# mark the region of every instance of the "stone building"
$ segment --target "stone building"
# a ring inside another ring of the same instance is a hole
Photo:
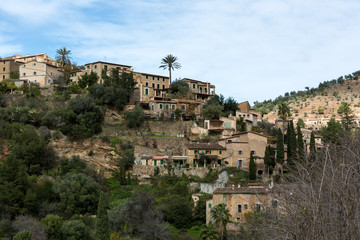
[[[12,73],[18,73],[19,71],[19,67],[21,63],[16,62],[15,59],[10,59],[6,58],[4,59],[0,59],[0,79],[1,81],[6,79],[10,79],[11,72]]]
[[[255,159],[256,165],[257,163],[258,174],[261,175],[263,174],[265,170],[264,161],[265,151],[267,144],[267,137],[261,134],[256,132],[249,131],[235,134],[230,137],[220,140],[219,143],[222,146],[226,148],[226,152],[227,154],[225,162],[227,166],[236,167],[246,170],[249,170],[250,155],[252,152]]]
[[[187,156],[187,162],[186,162],[189,166],[194,168],[201,167],[207,167],[216,168],[221,166],[224,165],[224,161],[226,157],[226,148],[218,144],[202,143],[196,143],[192,144],[186,144],[185,147],[184,152],[184,156]]]
[[[187,78],[185,78],[181,79],[189,84],[189,88],[194,95],[194,99],[197,101],[203,102],[204,103],[211,97],[215,95],[215,86],[211,84],[208,82],[204,82]]]
[[[213,193],[213,197],[206,202],[206,223],[208,224],[211,220],[211,211],[216,205],[224,203],[229,211],[231,218],[232,223],[228,224],[228,230],[239,230],[237,223],[245,222],[245,215],[248,213],[258,212],[263,210],[264,208],[269,207],[279,208],[280,198],[277,190],[270,186],[265,186],[262,184],[251,184],[247,187],[242,187],[238,184],[223,188],[217,188]]]

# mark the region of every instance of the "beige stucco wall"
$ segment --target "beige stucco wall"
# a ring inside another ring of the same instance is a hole
[[[256,134],[251,132],[248,132],[228,139],[220,140],[219,143],[222,146],[226,147],[227,151],[227,156],[226,161],[229,163],[228,166],[243,168],[245,170],[249,170],[250,155],[251,151],[254,151],[254,156],[260,158],[256,162],[258,166],[258,170],[263,170],[263,159],[265,155],[265,149],[267,145],[267,138]]]
[[[20,65],[20,79],[23,80],[28,80],[29,82],[38,84],[43,87],[45,86],[49,86],[53,84],[54,80],[59,78],[62,74],[62,72],[58,70],[58,68],[47,64],[45,63],[33,61],[34,62],[30,62]]]
[[[200,154],[202,153],[208,155],[217,155],[219,160],[225,157],[226,157],[226,150],[206,150],[200,149],[194,150],[186,148],[185,148],[184,152],[184,156],[187,156],[188,158],[187,162],[191,168],[194,167],[194,159],[197,159]],[[217,163],[217,159],[216,162],[213,162],[212,165],[213,168],[216,168],[218,164]],[[197,168],[200,166],[196,163],[195,166]],[[207,167],[205,164],[204,165],[204,167]]]

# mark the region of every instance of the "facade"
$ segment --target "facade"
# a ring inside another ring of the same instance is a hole
[[[223,165],[224,164],[224,160],[226,157],[226,148],[218,144],[201,143],[197,143],[195,144],[186,144],[185,147],[184,154],[187,158],[187,164],[189,164],[189,167],[193,168],[202,167],[207,167],[216,168]]]
[[[223,138],[229,137],[236,133],[237,128],[236,127],[236,119],[233,115],[228,117],[222,117],[221,116],[219,120],[204,120],[204,127],[208,132],[210,134],[216,134],[221,135],[222,139]]]
[[[261,175],[264,173],[265,169],[264,161],[265,151],[267,144],[267,137],[259,133],[249,131],[251,132],[243,132],[235,134],[231,137],[220,140],[219,143],[222,146],[226,148],[227,155],[225,165],[232,167],[237,167],[245,170],[249,170],[250,155],[252,152],[255,159],[256,165],[257,163],[258,174]]]
[[[30,83],[34,83],[40,85],[38,86],[44,87],[49,86],[54,83],[54,81],[60,78],[63,74],[63,72],[59,70],[56,66],[48,64],[49,63],[35,61],[31,61],[20,65],[19,71],[20,79],[21,80],[26,80]]]
[[[258,122],[262,120],[261,115],[261,113],[251,112],[246,112],[236,111],[236,118],[238,119],[243,118],[244,122],[246,123],[246,127],[247,131],[251,131],[251,129],[253,126],[257,126]]]
[[[158,99],[154,98],[149,100],[148,105],[149,105],[149,109],[144,112],[148,114],[148,115],[157,118],[162,116],[172,118],[170,117],[175,117],[175,112],[176,110],[180,110],[182,118],[183,117],[189,116],[193,113],[197,116],[199,116],[201,112],[201,103],[198,102],[194,100],[182,99],[173,99],[167,98],[163,97],[165,98],[160,98]]]
[[[18,63],[26,63],[34,61],[50,64],[56,66],[56,61],[51,58],[45,53],[41,53],[41,54],[30,55],[28,54],[25,56],[18,55],[14,55],[4,58],[6,59],[13,60]]]
[[[215,95],[215,86],[210,84],[209,82],[204,82],[187,78],[183,78],[182,80],[186,81],[189,85],[189,89],[191,90],[194,95],[194,100],[199,101],[204,103],[211,97]]]
[[[167,165],[169,158],[168,156],[142,156],[140,160],[140,165],[151,166],[155,166],[153,167],[159,166],[163,166]]]
[[[13,59],[0,59],[0,81],[7,79],[10,79],[10,74],[13,72],[19,72],[19,69],[20,63],[17,62]]]
[[[134,72],[134,80],[136,83],[136,88],[138,89],[139,93],[139,102],[142,103],[149,103],[150,100],[154,100],[157,98],[158,100],[162,100],[165,96],[166,95],[166,91],[169,87],[170,83],[169,81],[169,77],[158,75],[148,74],[146,73]]]
[[[266,206],[267,207],[279,208],[279,201],[278,194],[270,187],[266,187],[260,184],[249,184],[249,187],[241,187],[240,185],[222,188],[218,188],[214,191],[212,199],[207,201],[206,208],[206,223],[208,224],[211,220],[211,209],[217,205],[222,203],[226,204],[226,207],[231,215],[230,221],[234,222],[227,227],[231,228],[238,229],[234,223],[238,223],[245,222],[245,215],[248,213],[258,212],[263,210]]]
[[[132,70],[132,66],[118,64],[100,61],[98,61],[96,62],[85,64],[85,70],[83,72],[84,75],[86,71],[89,75],[91,72],[95,72],[98,75],[99,79],[99,83],[102,83],[103,79],[102,78],[102,71],[105,70],[108,75],[112,69],[118,69],[120,73],[123,72],[130,73]],[[78,80],[78,78],[73,80],[77,80],[76,83]]]

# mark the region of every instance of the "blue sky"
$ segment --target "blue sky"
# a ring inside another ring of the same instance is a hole
[[[16,54],[33,54],[45,52],[51,57],[55,56],[56,49],[65,46],[71,50],[73,60],[79,64],[100,60],[133,66],[135,71],[166,75],[167,72],[159,68],[161,58],[170,53],[178,57],[183,67],[173,73],[174,78],[187,77],[216,84],[216,92],[233,97],[239,101],[249,100],[250,102],[274,98],[286,92],[317,86],[320,82],[333,79],[360,69],[359,60],[360,40],[360,1],[356,0],[186,0],[179,1],[141,0],[122,1],[72,0],[0,0],[0,57]]]

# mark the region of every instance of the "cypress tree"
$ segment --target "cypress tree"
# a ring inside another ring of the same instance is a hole
[[[271,159],[270,152],[270,146],[266,146],[264,159],[264,163],[266,166],[268,170],[268,174],[270,174]]]
[[[96,220],[96,227],[95,225],[96,233],[96,239],[101,240],[108,240],[109,238],[109,221],[107,212],[108,208],[108,200],[104,192],[101,192],[100,195],[98,205]]]
[[[297,127],[297,147],[298,157],[299,161],[303,161],[305,159],[305,155],[304,146],[303,138],[300,126],[299,124]]]
[[[284,149],[283,136],[281,131],[279,127],[277,135],[276,152],[276,162],[282,164],[284,163]]]
[[[254,160],[254,159],[252,152],[250,156],[249,171],[249,179],[252,180],[256,180],[256,176],[257,168],[256,164]]]
[[[293,165],[294,161],[294,160],[297,156],[296,147],[296,137],[293,123],[291,120],[288,125],[287,138],[287,161],[289,165]]]
[[[310,159],[311,161],[315,161],[316,159],[316,150],[315,141],[315,137],[313,132],[311,132],[310,145]]]

